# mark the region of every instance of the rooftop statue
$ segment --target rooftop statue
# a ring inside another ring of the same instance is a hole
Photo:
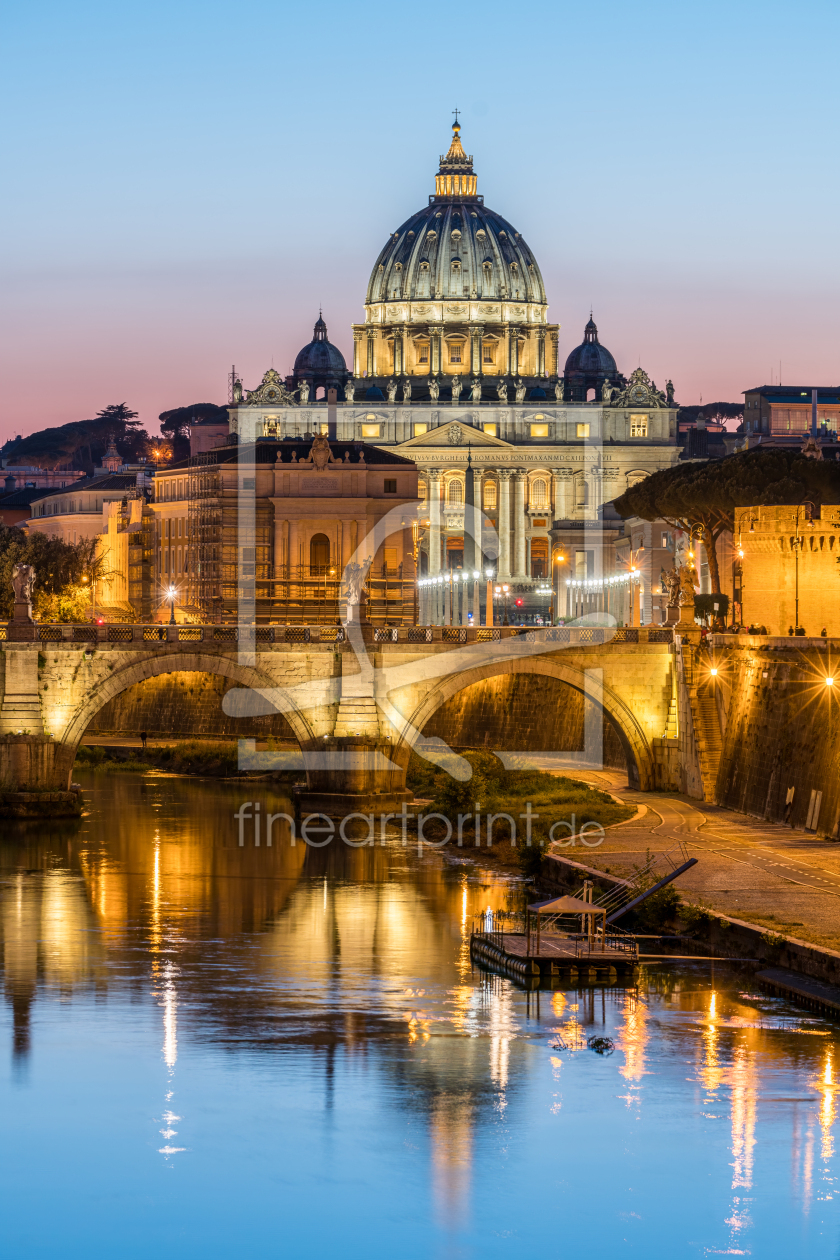
[[[345,397],[345,403],[353,403],[355,390],[355,381],[352,377],[347,380],[344,387]]]
[[[461,376],[457,374],[453,377],[451,387],[453,404],[456,404],[459,400],[462,388]]]
[[[388,401],[392,403],[396,402],[397,383],[392,377],[388,383],[386,389]]]
[[[440,386],[436,377],[430,378],[428,387],[431,401],[437,404],[439,397]]]
[[[500,378],[497,384],[497,394],[500,402],[507,403],[508,397],[507,383],[505,378]]]
[[[479,378],[474,378],[471,385],[471,400],[475,402],[480,402],[482,389],[481,382]]]

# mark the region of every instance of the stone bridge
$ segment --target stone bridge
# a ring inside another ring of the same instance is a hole
[[[636,629],[560,628],[529,631],[504,628],[433,628],[186,626],[37,626],[26,628],[26,641],[11,641],[19,628],[11,622],[2,646],[2,705],[0,709],[0,777],[5,792],[67,791],[77,746],[97,711],[121,692],[147,679],[183,670],[222,676],[239,685],[225,695],[225,711],[236,716],[282,712],[302,751],[311,807],[340,808],[342,801],[387,809],[407,798],[405,774],[412,748],[434,762],[449,753],[441,741],[423,741],[422,728],[445,701],[469,685],[506,674],[527,673],[558,679],[583,694],[615,729],[626,755],[629,775],[642,789],[673,785],[676,702],[673,631],[663,628]]]

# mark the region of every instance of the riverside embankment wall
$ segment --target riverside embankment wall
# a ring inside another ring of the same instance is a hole
[[[771,821],[789,821],[793,827],[805,827],[811,813],[811,830],[830,835],[836,833],[840,810],[840,654],[832,643],[813,642],[799,646],[789,640],[754,640],[742,647],[722,649],[714,640],[705,661],[708,668],[717,667],[716,698],[722,731],[722,745],[716,790],[718,803]],[[835,678],[834,685],[826,685],[826,678]]]

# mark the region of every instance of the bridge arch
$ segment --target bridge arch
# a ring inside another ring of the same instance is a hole
[[[545,676],[565,683],[597,705],[616,730],[627,758],[629,776],[636,779],[641,790],[651,790],[654,785],[654,760],[651,746],[641,725],[629,705],[599,677],[600,669],[587,670],[559,657],[542,657],[528,656],[478,665],[438,679],[407,717],[396,746],[394,759],[401,764],[407,762],[411,749],[420,740],[423,727],[444,703],[459,692],[476,683],[508,674],[528,674]],[[396,691],[390,698],[400,712],[399,695]]]
[[[134,685],[165,674],[198,672],[228,678],[246,688],[257,690],[269,688],[276,689],[276,681],[258,668],[241,664],[235,659],[211,653],[177,651],[135,658],[94,685],[82,702],[69,716],[59,742],[74,751],[94,716],[111,700]],[[304,715],[296,708],[283,713],[302,749],[312,743],[315,737]]]

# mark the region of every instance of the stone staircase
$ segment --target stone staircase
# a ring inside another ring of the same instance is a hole
[[[378,711],[374,697],[351,697],[341,697],[334,733],[335,737],[350,737],[358,735],[370,739],[378,739],[380,734]]]
[[[678,703],[676,697],[673,697],[670,702],[664,733],[665,740],[676,740],[678,737]]]
[[[713,689],[710,684],[704,683],[699,687],[690,689],[689,693],[695,737],[698,753],[705,801],[715,802],[716,797],[716,786],[722,750],[722,740],[718,713]]]

